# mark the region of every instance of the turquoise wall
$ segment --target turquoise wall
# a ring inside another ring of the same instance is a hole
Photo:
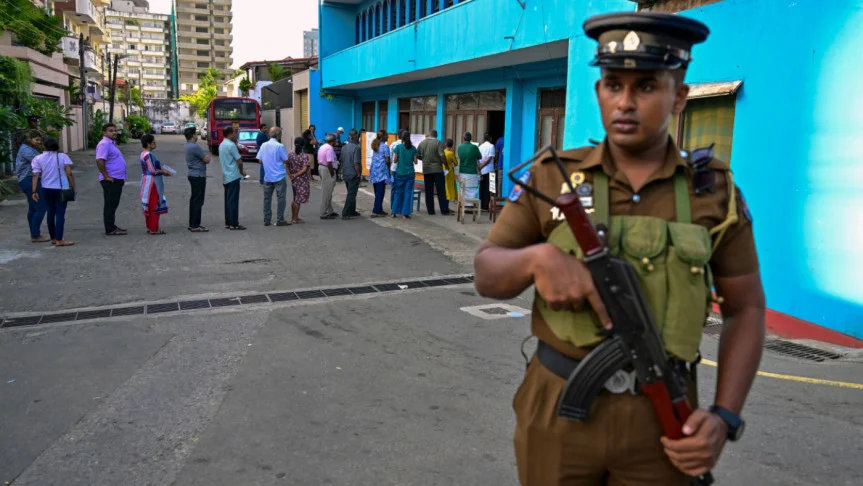
[[[863,339],[863,252],[859,248],[863,235],[863,165],[860,160],[863,93],[859,88],[863,65],[855,60],[863,40],[863,3],[855,0],[801,0],[780,4],[771,0],[726,0],[680,14],[704,21],[713,31],[708,41],[695,47],[688,82],[744,81],[736,99],[732,168],[752,212],[762,274],[770,309]],[[580,33],[584,18],[595,13],[634,9],[632,1],[527,1],[527,11],[510,0],[470,0],[401,29],[325,57],[312,94],[319,88],[341,94],[330,101],[312,95],[313,121],[330,132],[338,126],[360,126],[360,102],[388,99],[390,108],[387,130],[395,129],[397,98],[494,89],[507,89],[507,166],[534,154],[538,88],[567,86],[565,147],[573,148],[604,136],[593,86],[599,72],[588,65],[596,45]],[[568,40],[568,58],[393,85],[373,89],[338,92],[338,86],[481,58],[509,50],[540,45],[545,42]],[[488,18],[490,11],[495,19],[480,29],[469,27],[468,15]],[[444,117],[438,116],[438,130],[443,132]],[[514,34],[512,42],[502,38]]]
[[[627,0],[602,0],[584,1],[562,0],[526,0],[527,8],[523,10],[515,0],[468,0],[376,38],[335,53],[327,46],[326,55],[322,52],[321,70],[325,73],[322,82],[324,88],[336,88],[342,85],[426,69],[563,40],[582,35],[581,25],[588,16],[611,11],[633,11],[635,4]],[[335,25],[321,25],[322,47],[324,42],[324,30],[349,32],[353,40],[357,9],[350,19],[337,20],[326,11],[342,7],[324,2],[320,19],[333,21]]]

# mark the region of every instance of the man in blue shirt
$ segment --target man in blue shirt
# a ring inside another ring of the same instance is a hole
[[[262,145],[267,142],[270,138],[267,133],[267,125],[262,123],[260,126],[260,131],[257,135],[256,140],[256,146],[258,153],[260,153]],[[263,164],[261,164],[260,169],[260,183],[263,187],[264,183],[265,172]]]
[[[496,195],[501,198],[501,191],[503,179],[502,176],[504,160],[504,136],[502,135],[497,141],[495,145],[495,151],[497,159],[495,163],[496,175],[496,182],[497,190]]]
[[[241,156],[237,147],[238,132],[229,126],[223,129],[224,139],[219,148],[219,155],[223,176],[223,183],[225,190],[225,223],[226,229],[235,230],[246,230],[238,222],[240,182],[246,174],[243,168]]]
[[[33,175],[31,163],[34,158],[40,154],[38,149],[42,144],[43,137],[39,131],[31,130],[18,137],[21,143],[15,158],[15,166],[19,185],[23,194],[27,195],[28,203],[27,219],[32,242],[36,243],[52,241],[49,237],[41,234],[41,228],[47,208],[40,181],[37,186],[38,200],[34,200],[32,183]]]
[[[284,146],[280,141],[283,131],[278,127],[272,127],[270,131],[270,139],[262,145],[257,157],[265,171],[264,194],[264,226],[270,226],[272,219],[272,195],[275,190],[277,197],[277,226],[288,226],[292,223],[285,221],[286,199],[287,183],[286,179],[287,175],[286,166],[288,155]]]

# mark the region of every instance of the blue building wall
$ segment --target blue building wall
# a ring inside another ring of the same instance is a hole
[[[863,4],[855,0],[800,0],[780,5],[771,0],[727,0],[679,13],[705,22],[713,32],[706,43],[695,46],[688,82],[744,81],[737,95],[731,166],[755,219],[755,235],[770,309],[863,339],[863,251],[858,248],[863,235],[863,171],[860,154],[863,99],[858,80],[863,67],[856,59],[863,37]],[[313,122],[331,132],[337,126],[360,126],[360,102],[384,100],[389,102],[388,130],[396,129],[398,98],[433,95],[439,96],[438,131],[443,132],[443,98],[444,94],[492,89],[507,89],[506,137],[507,166],[531,156],[535,148],[538,88],[567,86],[565,147],[577,147],[604,136],[593,88],[599,72],[588,65],[596,45],[580,33],[583,19],[597,13],[634,9],[630,1],[577,2],[546,0],[542,9],[529,0],[527,11],[505,0],[470,0],[408,26],[355,46],[325,56],[312,96]],[[541,45],[547,42],[568,41],[568,58],[357,90],[339,90],[339,86],[484,58],[504,52]],[[473,14],[486,17],[493,11],[495,21],[484,25],[489,29],[473,29]],[[315,96],[319,88],[342,95],[330,100]],[[439,48],[444,41],[454,47]]]

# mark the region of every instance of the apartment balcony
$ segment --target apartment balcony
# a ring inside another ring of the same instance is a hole
[[[149,79],[153,80],[160,79],[164,79],[167,77],[167,73],[157,74],[146,74],[146,73],[142,75],[143,79]]]
[[[100,37],[105,34],[105,21],[104,14],[96,8],[91,0],[68,0],[53,3],[56,14],[62,14],[74,22],[87,25],[89,26],[90,31],[87,35],[91,37],[95,35]]]
[[[166,87],[165,85],[157,86],[143,85],[142,88],[147,91],[163,91],[167,88]]]
[[[145,61],[141,63],[144,68],[162,68],[166,65],[165,64],[164,62],[159,62]]]
[[[67,36],[61,39],[61,46],[63,53],[65,63],[71,66],[77,67],[80,65],[79,42],[77,38]],[[85,66],[85,70],[94,74],[101,74],[101,64],[93,50],[85,49],[84,54]]]
[[[165,31],[166,30],[162,27],[156,27],[140,26],[140,30],[143,32],[160,33],[164,33]]]
[[[211,26],[209,21],[187,20],[183,22],[186,25],[190,25],[194,27],[205,27],[210,28]]]
[[[232,40],[232,35],[230,34],[225,33],[221,34],[215,33],[211,36],[215,39],[221,40],[225,40],[229,41]]]
[[[211,58],[208,56],[201,56],[185,54],[179,54],[179,61],[189,61],[211,62]]]
[[[199,9],[193,6],[181,4],[179,4],[176,9],[176,13],[179,14],[183,13],[187,14],[208,15],[209,13],[209,9]]]
[[[146,38],[140,38],[140,43],[147,44],[152,44],[157,45],[164,44],[166,39],[162,38],[158,39]]]

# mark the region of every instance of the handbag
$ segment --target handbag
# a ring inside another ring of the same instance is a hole
[[[58,171],[58,179],[60,183],[61,189],[60,200],[63,204],[71,201],[75,201],[75,197],[76,195],[74,190],[70,188],[63,189],[62,178],[63,180],[62,174],[61,167],[59,163],[59,154],[57,154],[56,159]]]

